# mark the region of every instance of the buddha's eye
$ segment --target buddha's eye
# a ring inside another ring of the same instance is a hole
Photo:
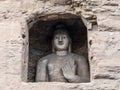
[[[65,37],[67,36],[63,36],[63,39],[67,38]]]
[[[58,37],[54,37],[57,39],[58,39]]]

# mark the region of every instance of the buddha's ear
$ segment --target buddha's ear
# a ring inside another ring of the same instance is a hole
[[[68,50],[69,53],[71,53],[71,41],[70,39]]]
[[[52,51],[54,54],[55,50],[53,40],[52,41]]]

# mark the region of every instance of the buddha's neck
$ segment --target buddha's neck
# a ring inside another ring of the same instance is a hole
[[[66,50],[62,50],[64,51],[56,51],[56,54],[59,56],[64,56],[68,54],[68,51]]]

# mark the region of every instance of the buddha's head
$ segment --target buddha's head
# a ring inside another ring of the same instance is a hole
[[[59,29],[55,30],[53,40],[53,52],[58,51],[66,51],[64,50],[71,52],[71,40],[69,35],[66,29],[64,28],[57,28]]]

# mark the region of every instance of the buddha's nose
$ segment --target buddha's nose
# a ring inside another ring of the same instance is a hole
[[[60,35],[59,39],[60,43],[62,41],[62,37]]]

